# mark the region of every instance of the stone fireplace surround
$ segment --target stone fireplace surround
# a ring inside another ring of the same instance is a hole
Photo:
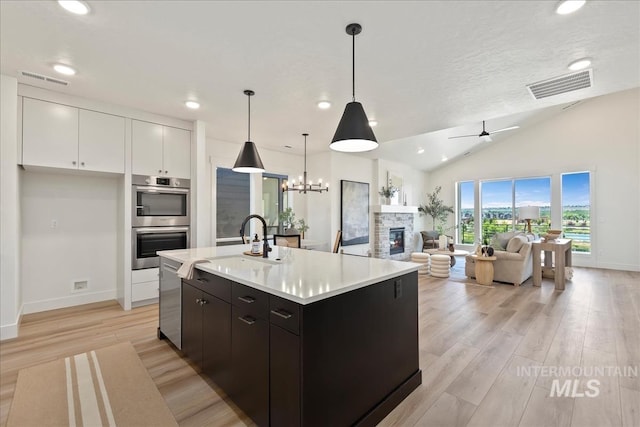
[[[376,258],[385,258],[403,261],[409,260],[412,249],[412,245],[414,232],[414,213],[392,212],[374,212],[373,255]],[[390,228],[405,227],[404,242],[405,240],[404,252],[398,254],[390,255],[390,245],[389,236]]]

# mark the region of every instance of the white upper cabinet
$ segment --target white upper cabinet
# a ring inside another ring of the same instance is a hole
[[[79,163],[80,169],[118,173],[124,173],[125,165],[125,118],[81,109],[79,113]]]
[[[23,151],[22,164],[27,165],[117,173],[124,173],[125,139],[125,118],[34,99],[24,98],[23,103]]]
[[[191,132],[185,130],[164,126],[164,133],[163,145],[164,153],[164,171],[167,176],[190,179],[190,148]]]
[[[137,175],[166,176],[190,179],[190,147],[191,131],[169,127],[151,123],[132,120],[132,173]]]
[[[163,126],[151,123],[132,120],[132,174],[153,176],[163,175]]]
[[[78,169],[78,124],[79,116],[77,108],[28,98],[24,98],[23,105],[23,164],[27,165],[74,169]]]

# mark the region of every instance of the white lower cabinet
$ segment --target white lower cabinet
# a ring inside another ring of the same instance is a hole
[[[159,268],[148,268],[150,269],[134,270],[132,272],[131,289],[131,301],[139,306],[141,301],[152,303],[156,302],[159,295]]]

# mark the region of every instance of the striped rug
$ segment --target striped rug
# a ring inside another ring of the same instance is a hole
[[[23,369],[19,371],[16,387],[7,423],[7,427],[52,426],[90,427],[109,426],[178,426],[174,418],[141,361],[132,345],[127,341],[112,346]]]

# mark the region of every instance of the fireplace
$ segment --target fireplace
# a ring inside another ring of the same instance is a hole
[[[390,255],[404,253],[404,234],[405,228],[401,227],[399,228],[389,228],[389,235]]]

